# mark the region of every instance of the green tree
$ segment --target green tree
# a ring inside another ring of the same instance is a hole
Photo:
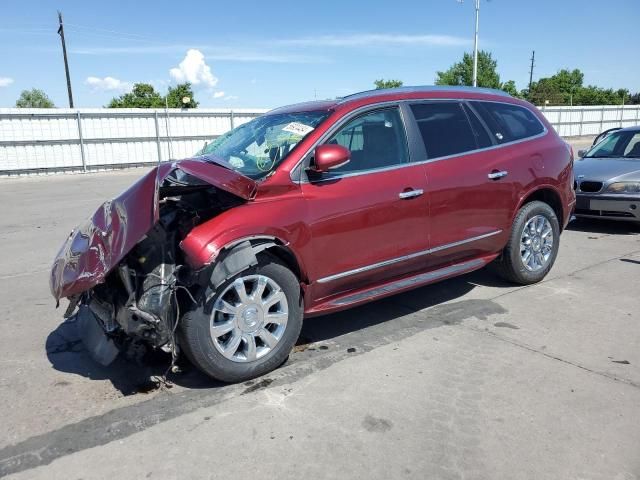
[[[540,79],[532,85],[531,90],[527,96],[528,100],[539,105],[549,104],[554,105],[605,105],[609,104],[616,105],[633,102],[633,97],[627,89],[606,89],[592,85],[584,86],[584,74],[578,69],[562,69],[552,76]]]
[[[507,93],[515,97],[519,97],[522,95],[521,94],[517,89],[515,82],[513,80],[509,80],[501,85],[501,89]]]
[[[198,102],[194,98],[194,94],[190,83],[179,84],[174,87],[169,87],[166,99],[169,108],[195,108],[198,106]],[[187,103],[183,103],[183,99],[188,98],[191,100]]]
[[[473,74],[473,56],[468,53],[464,53],[462,61],[455,63],[447,71],[438,71],[435,83],[437,85],[468,86],[472,86]],[[478,60],[477,83],[478,87],[495,88],[501,88],[500,76],[497,71],[497,62],[488,51],[482,50],[478,52]]]
[[[527,97],[532,103],[540,104],[544,104],[548,101],[551,104],[556,104],[560,105],[573,103],[575,104],[578,97],[583,86],[584,74],[578,69],[571,70],[563,69],[554,75],[550,77],[543,78],[533,83]]]
[[[380,80],[375,80],[374,83],[376,89],[380,89],[397,88],[402,86],[403,82],[399,80],[389,79],[391,80],[378,79]]]
[[[21,108],[54,108],[55,106],[52,100],[47,96],[45,92],[39,89],[33,88],[29,90],[23,90],[20,95],[20,96],[16,102],[16,107]]]
[[[152,85],[144,83],[136,83],[133,87],[132,91],[112,99],[107,106],[109,108],[160,108],[165,106],[163,97],[156,91]]]
[[[628,104],[640,104],[640,93],[633,93],[635,94],[630,94],[629,99],[625,101]]]

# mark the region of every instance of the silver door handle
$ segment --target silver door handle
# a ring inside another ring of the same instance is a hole
[[[406,199],[420,196],[425,192],[421,189],[413,189],[415,190],[406,191],[399,193],[399,198],[402,199]]]
[[[505,171],[495,171],[490,173],[489,172],[488,177],[489,179],[496,180],[507,176],[509,172]]]

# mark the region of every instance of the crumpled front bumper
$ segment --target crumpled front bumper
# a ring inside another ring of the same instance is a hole
[[[123,193],[114,199],[105,203],[86,221],[70,233],[54,260],[50,276],[50,291],[58,302],[61,298],[76,295],[103,282],[109,273],[155,225],[159,218],[159,205],[160,187],[168,176],[176,169],[245,200],[253,199],[256,189],[255,181],[236,172],[210,162],[198,159],[187,159],[179,162],[163,163],[154,168]]]

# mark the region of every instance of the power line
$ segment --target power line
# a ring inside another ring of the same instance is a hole
[[[79,29],[88,30],[92,32],[102,32],[110,34],[114,34],[119,36],[123,36],[136,37],[141,39],[152,40],[152,38],[144,35],[133,33],[113,30],[94,27],[72,23],[66,23],[66,26]]]

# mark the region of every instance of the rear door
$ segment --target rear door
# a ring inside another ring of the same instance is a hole
[[[424,143],[426,154],[426,173],[429,183],[430,223],[433,227],[430,232],[430,242],[432,253],[429,258],[432,267],[468,257],[496,251],[502,248],[513,208],[515,187],[508,176],[494,175],[507,169],[505,156],[499,151],[484,125],[462,101],[450,100],[439,100],[412,104],[411,109]]]
[[[311,232],[310,247],[313,264],[313,278],[316,282],[316,297],[322,297],[379,282],[423,267],[426,261],[424,254],[428,248],[428,212],[424,166],[410,164],[407,139],[400,109],[394,106],[366,112],[344,123],[326,142],[343,145],[351,151],[351,161],[343,166],[315,177],[311,176],[301,185],[308,212],[307,221]]]

